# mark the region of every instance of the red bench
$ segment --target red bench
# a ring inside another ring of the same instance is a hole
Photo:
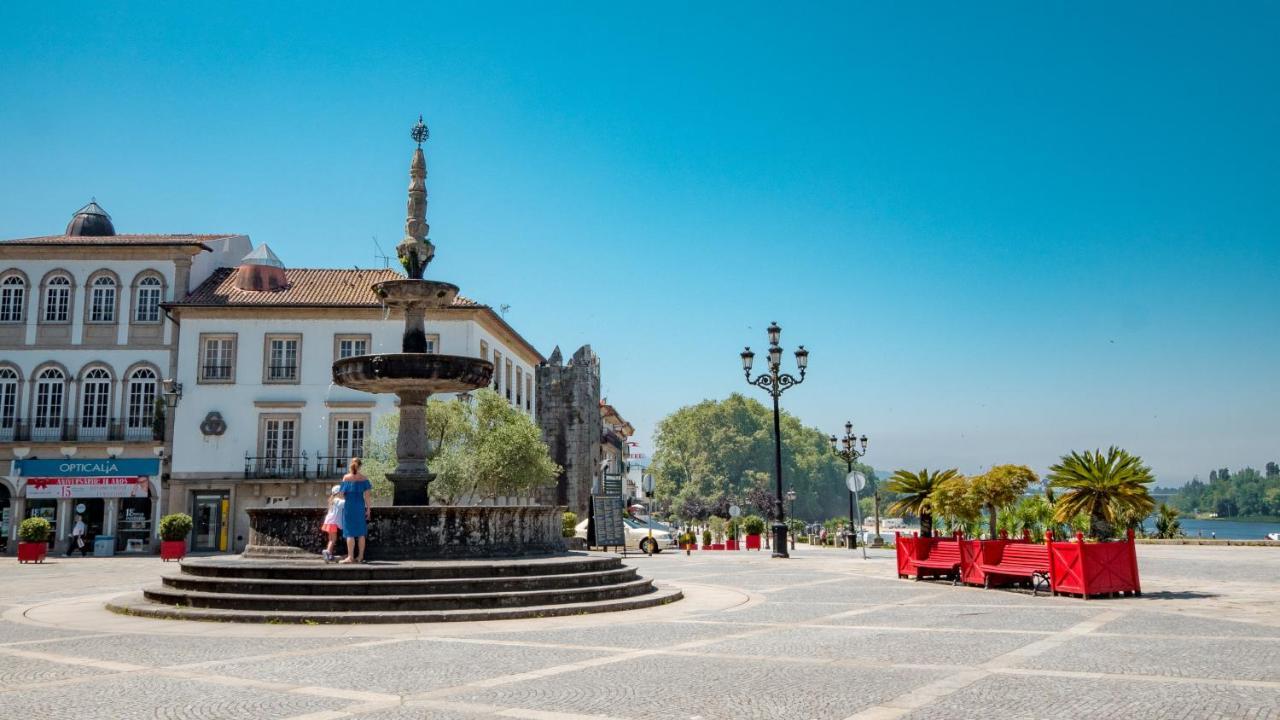
[[[948,539],[935,537],[918,539],[914,544],[914,552],[912,560],[915,570],[915,577],[917,581],[927,576],[932,577],[945,576],[951,578],[953,586],[958,580],[960,572],[961,558],[959,544],[959,535]]]
[[[990,588],[993,582],[1027,580],[1033,589],[1033,595],[1038,594],[1039,586],[1050,587],[1050,567],[1049,546],[1019,542],[996,541],[982,543],[981,551],[977,566],[983,576],[984,587]]]

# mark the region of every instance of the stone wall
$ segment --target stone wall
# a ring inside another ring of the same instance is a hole
[[[537,420],[554,461],[562,467],[553,497],[547,497],[547,502],[562,506],[584,518],[588,517],[591,492],[601,459],[600,370],[599,359],[589,345],[583,345],[565,365],[559,348],[555,349],[548,361],[537,368]]]

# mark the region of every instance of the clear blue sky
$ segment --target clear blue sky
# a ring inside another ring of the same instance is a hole
[[[852,3],[811,4],[539,3],[535,5],[259,3],[240,5],[9,3],[0,6],[0,237],[59,232],[71,211],[95,195],[124,231],[238,231],[270,244],[288,265],[371,266],[374,234],[388,250],[401,237],[412,124],[421,111],[429,121],[429,221],[440,252],[429,273],[492,305],[510,304],[508,319],[545,352],[590,342],[603,357],[606,395],[647,437],[655,421],[682,404],[746,388],[737,356],[745,343],[762,352],[764,326],[777,319],[788,351],[803,342],[812,352],[810,378],[783,399],[806,422],[834,432],[850,417],[871,439],[870,463],[881,468],[1026,463],[1041,470],[1066,450],[1119,444],[1144,456],[1167,485],[1211,469],[1280,460],[1280,12],[1274,4],[1193,5]]]

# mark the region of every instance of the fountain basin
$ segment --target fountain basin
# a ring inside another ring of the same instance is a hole
[[[371,508],[366,558],[373,560],[410,560],[518,557],[565,552],[565,545],[561,535],[563,509],[551,506],[401,506]],[[243,555],[247,558],[313,558],[319,555],[328,539],[318,530],[325,514],[325,508],[258,508],[248,510],[250,525],[249,543]]]
[[[459,291],[459,287],[450,283],[432,280],[412,279],[400,279],[381,282],[372,285],[372,290],[382,303],[391,307],[414,306],[424,308],[434,308],[451,306]]]
[[[494,371],[492,362],[471,357],[450,355],[411,353],[390,353],[350,357],[335,361],[332,366],[332,380],[337,385],[371,393],[436,393],[465,392],[491,384]]]

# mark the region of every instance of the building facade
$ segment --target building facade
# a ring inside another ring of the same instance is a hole
[[[0,539],[9,553],[15,552],[18,523],[28,517],[44,517],[54,525],[53,547],[65,546],[76,513],[82,516],[91,537],[111,537],[116,552],[151,552],[155,546],[158,513],[162,505],[164,464],[171,455],[165,427],[167,416],[162,390],[163,379],[172,377],[177,367],[177,328],[167,320],[162,304],[184,296],[218,268],[238,261],[250,248],[249,237],[237,234],[117,235],[111,217],[94,202],[76,212],[63,234],[0,241],[0,473]]]
[[[363,443],[383,416],[396,411],[394,395],[371,395],[331,384],[331,362],[346,356],[400,351],[404,317],[381,307],[370,288],[373,283],[403,277],[393,270],[289,269],[264,245],[249,253],[237,267],[217,270],[182,300],[166,306],[180,328],[177,377],[183,391],[176,407],[169,512],[187,512],[195,521],[191,550],[240,552],[248,542],[248,509],[270,505],[318,506],[324,502],[327,489],[344,474],[349,458],[363,454]],[[528,414],[535,414],[538,403],[533,376],[543,357],[491,308],[460,296],[453,305],[427,315],[427,351],[484,358],[495,363],[495,391]]]

